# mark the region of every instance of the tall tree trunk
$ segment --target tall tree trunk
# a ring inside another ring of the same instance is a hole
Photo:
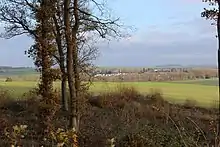
[[[218,0],[218,14],[217,25],[217,29],[218,43],[218,58],[217,56],[218,60],[218,81],[219,95],[219,100],[220,98],[220,11],[219,13],[220,9],[220,0]],[[219,105],[220,107],[220,102]]]
[[[73,128],[77,130],[77,118],[76,107],[77,101],[75,93],[74,81],[73,66],[73,47],[74,47],[71,36],[72,36],[71,30],[70,19],[70,8],[69,10],[70,4],[70,0],[64,0],[64,19],[65,31],[65,35],[67,46],[67,59],[66,57],[67,65],[67,73],[68,81],[70,96],[69,110],[70,112],[69,125],[69,129],[73,129]]]
[[[73,67],[74,75],[75,83],[74,81],[75,90],[75,94],[77,101],[73,104],[75,104],[75,113],[77,116],[77,120],[74,121],[76,122],[74,122],[77,127],[77,132],[79,129],[79,118],[80,120],[79,115],[78,108],[79,102],[78,104],[79,99],[80,85],[79,68],[78,57],[79,59],[78,54],[77,38],[77,34],[79,26],[79,22],[78,5],[78,0],[74,0],[74,16],[75,22],[74,27],[72,31],[72,35],[73,49]]]
[[[48,62],[50,62],[49,58],[45,50],[46,49],[41,49],[43,50],[42,53],[42,78],[41,76],[42,84],[40,90],[43,98],[46,99],[50,98],[52,92],[52,88],[53,82],[49,79],[51,79],[50,74],[50,65],[49,67]],[[44,48],[44,46],[41,47]]]
[[[41,64],[42,70],[41,72],[42,76],[40,88],[41,95],[42,95],[44,99],[48,99],[51,95],[52,91],[53,80],[52,82],[51,77],[50,71],[52,63],[51,64],[50,53],[50,48],[48,35],[50,32],[48,27],[49,21],[48,23],[49,18],[47,17],[50,17],[46,14],[45,10],[47,7],[48,3],[44,0],[41,4],[41,10],[38,15],[40,24],[39,29],[39,36],[38,40],[40,52]]]
[[[37,36],[36,40],[38,47],[38,57],[40,61],[39,64],[42,68],[41,73],[41,82],[39,85],[39,92],[42,96],[43,97],[42,102],[51,106],[53,106],[54,102],[53,91],[53,76],[51,71],[52,61],[51,56],[52,58],[52,50],[54,46],[51,43],[53,39],[51,36],[52,33],[51,28],[51,22],[50,22],[52,11],[47,11],[51,6],[51,2],[50,4],[48,0],[42,0],[40,4],[40,8],[38,10],[36,14],[37,24],[37,28],[36,30],[38,35]],[[39,130],[44,136],[47,135],[51,128],[51,121],[53,117],[53,114],[51,110],[55,108],[56,107],[52,108],[44,107],[46,105],[41,105],[39,108],[39,118],[41,121],[41,127]],[[43,139],[42,142],[43,144]]]
[[[59,63],[62,74],[61,79],[61,94],[62,108],[64,111],[68,111],[68,102],[66,94],[66,90],[67,86],[66,84],[67,80],[66,75],[65,62],[65,58],[64,51],[62,47],[62,36],[60,30],[61,32],[61,29],[58,23],[58,21],[55,15],[53,17],[54,24],[55,22],[56,34],[55,32],[56,36],[56,42],[58,47],[59,57]],[[60,12],[58,11],[58,17],[60,17]],[[59,8],[59,4],[57,7],[57,9]]]
[[[62,103],[62,107],[64,111],[68,111],[68,102],[67,95],[65,94],[67,94],[66,90],[67,88],[67,84],[66,75],[62,75],[61,88],[61,95]]]

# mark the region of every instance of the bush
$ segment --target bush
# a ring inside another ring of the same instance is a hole
[[[11,77],[7,77],[5,81],[6,82],[12,82],[12,78]]]
[[[119,141],[119,143],[121,147],[146,147],[144,146],[148,145],[148,140],[142,136],[138,134],[129,134],[122,138],[123,139]]]
[[[205,77],[205,79],[210,79],[211,77],[211,76],[206,74]]]
[[[151,104],[158,106],[156,107],[163,107],[164,105],[165,104],[169,102],[165,101],[161,91],[156,89],[155,91],[155,89],[151,89],[151,91],[147,94],[146,99],[147,100],[148,100],[150,105]]]
[[[140,95],[138,91],[133,87],[125,87],[121,86],[123,87],[117,87],[119,88],[115,91],[103,94],[101,97],[100,102],[102,106],[102,107],[106,107],[123,108],[124,107],[126,103],[133,102],[131,101],[137,100],[137,99]]]
[[[0,107],[4,106],[4,105],[10,101],[11,101],[11,97],[8,91],[0,89]]]
[[[182,105],[186,108],[192,108],[196,106],[197,102],[194,100],[192,100],[186,99],[184,104]]]

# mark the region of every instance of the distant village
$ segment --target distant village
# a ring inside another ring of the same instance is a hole
[[[94,74],[95,77],[102,76],[109,76],[126,75],[132,73],[155,73],[159,72],[157,73],[166,72],[164,73],[171,72],[186,72],[184,73],[190,72],[188,71],[192,69],[190,68],[143,68],[138,70],[136,69],[133,70],[131,69],[124,70],[120,69],[99,69],[95,70],[93,74]]]

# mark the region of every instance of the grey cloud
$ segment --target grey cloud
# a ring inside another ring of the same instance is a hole
[[[154,25],[148,26],[144,29],[139,30],[139,32],[129,39],[126,39],[119,42],[110,41],[109,45],[100,44],[100,49],[101,55],[95,63],[99,65],[108,66],[106,65],[115,66],[143,66],[163,64],[181,64],[185,65],[190,64],[215,64],[216,62],[217,41],[215,37],[215,27],[210,25],[210,22],[206,21],[201,18],[196,18],[189,20],[183,21],[179,21],[175,23],[170,24],[167,26],[160,26]],[[33,42],[26,37],[18,37],[11,40],[1,40],[0,38],[1,50],[0,61],[2,65],[7,64],[19,66],[26,65],[33,65],[31,60],[24,56],[23,51],[29,47]],[[9,54],[13,59],[8,58]]]
[[[214,38],[216,34],[216,28],[213,26],[211,26],[210,22],[206,21],[201,18],[196,18],[191,20],[185,21],[179,21],[171,24],[167,26],[152,26],[148,27],[147,26],[145,30],[139,30],[139,32],[131,37],[130,40],[123,41],[120,43],[131,46],[133,43],[140,44],[148,44],[154,45],[154,44],[158,45],[159,44],[163,45],[177,43],[181,43],[185,42],[186,43],[201,39],[202,38]]]
[[[192,64],[215,64],[216,62],[216,47],[213,40],[206,40],[206,42],[205,43],[203,39],[203,43],[198,41],[187,44],[173,44],[161,46],[160,45],[156,46],[141,45],[137,46],[131,46],[123,49],[118,49],[119,46],[108,50],[108,53],[103,53],[102,55],[97,62],[101,65],[126,66],[146,66],[150,65],[167,64],[181,64],[185,65]]]
[[[200,19],[195,18],[195,19],[188,21],[183,22],[179,22],[173,25],[179,26],[183,26],[181,31],[181,29],[172,30],[172,27],[166,30],[163,30],[143,31],[129,40],[126,40],[119,43],[112,43],[102,51],[102,55],[97,62],[98,64],[103,65],[138,66],[142,66],[162,64],[181,64],[185,65],[190,64],[216,64],[217,39],[214,36],[214,30],[211,25],[204,21]]]

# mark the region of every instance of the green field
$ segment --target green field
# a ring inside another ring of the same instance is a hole
[[[173,102],[183,102],[187,99],[192,100],[196,100],[199,105],[204,106],[210,106],[215,104],[213,103],[217,103],[218,99],[218,88],[215,84],[217,80],[199,80],[195,81],[191,81],[167,82],[126,82],[122,83],[110,82],[96,82],[91,86],[90,91],[94,92],[95,93],[105,92],[107,91],[116,89],[118,85],[122,85],[135,87],[137,90],[144,94],[146,94],[152,89],[156,90],[160,90],[163,93],[164,97]],[[18,97],[32,88],[36,86],[36,82],[26,81],[20,81],[6,82],[0,81],[0,88],[2,89],[9,90],[13,97]],[[54,86],[59,87],[59,83],[57,81]]]
[[[208,79],[206,80],[202,79],[200,80],[191,80],[181,81],[177,81],[173,82],[176,83],[191,84],[196,84],[201,85],[214,86],[218,86],[218,80],[216,79]]]

